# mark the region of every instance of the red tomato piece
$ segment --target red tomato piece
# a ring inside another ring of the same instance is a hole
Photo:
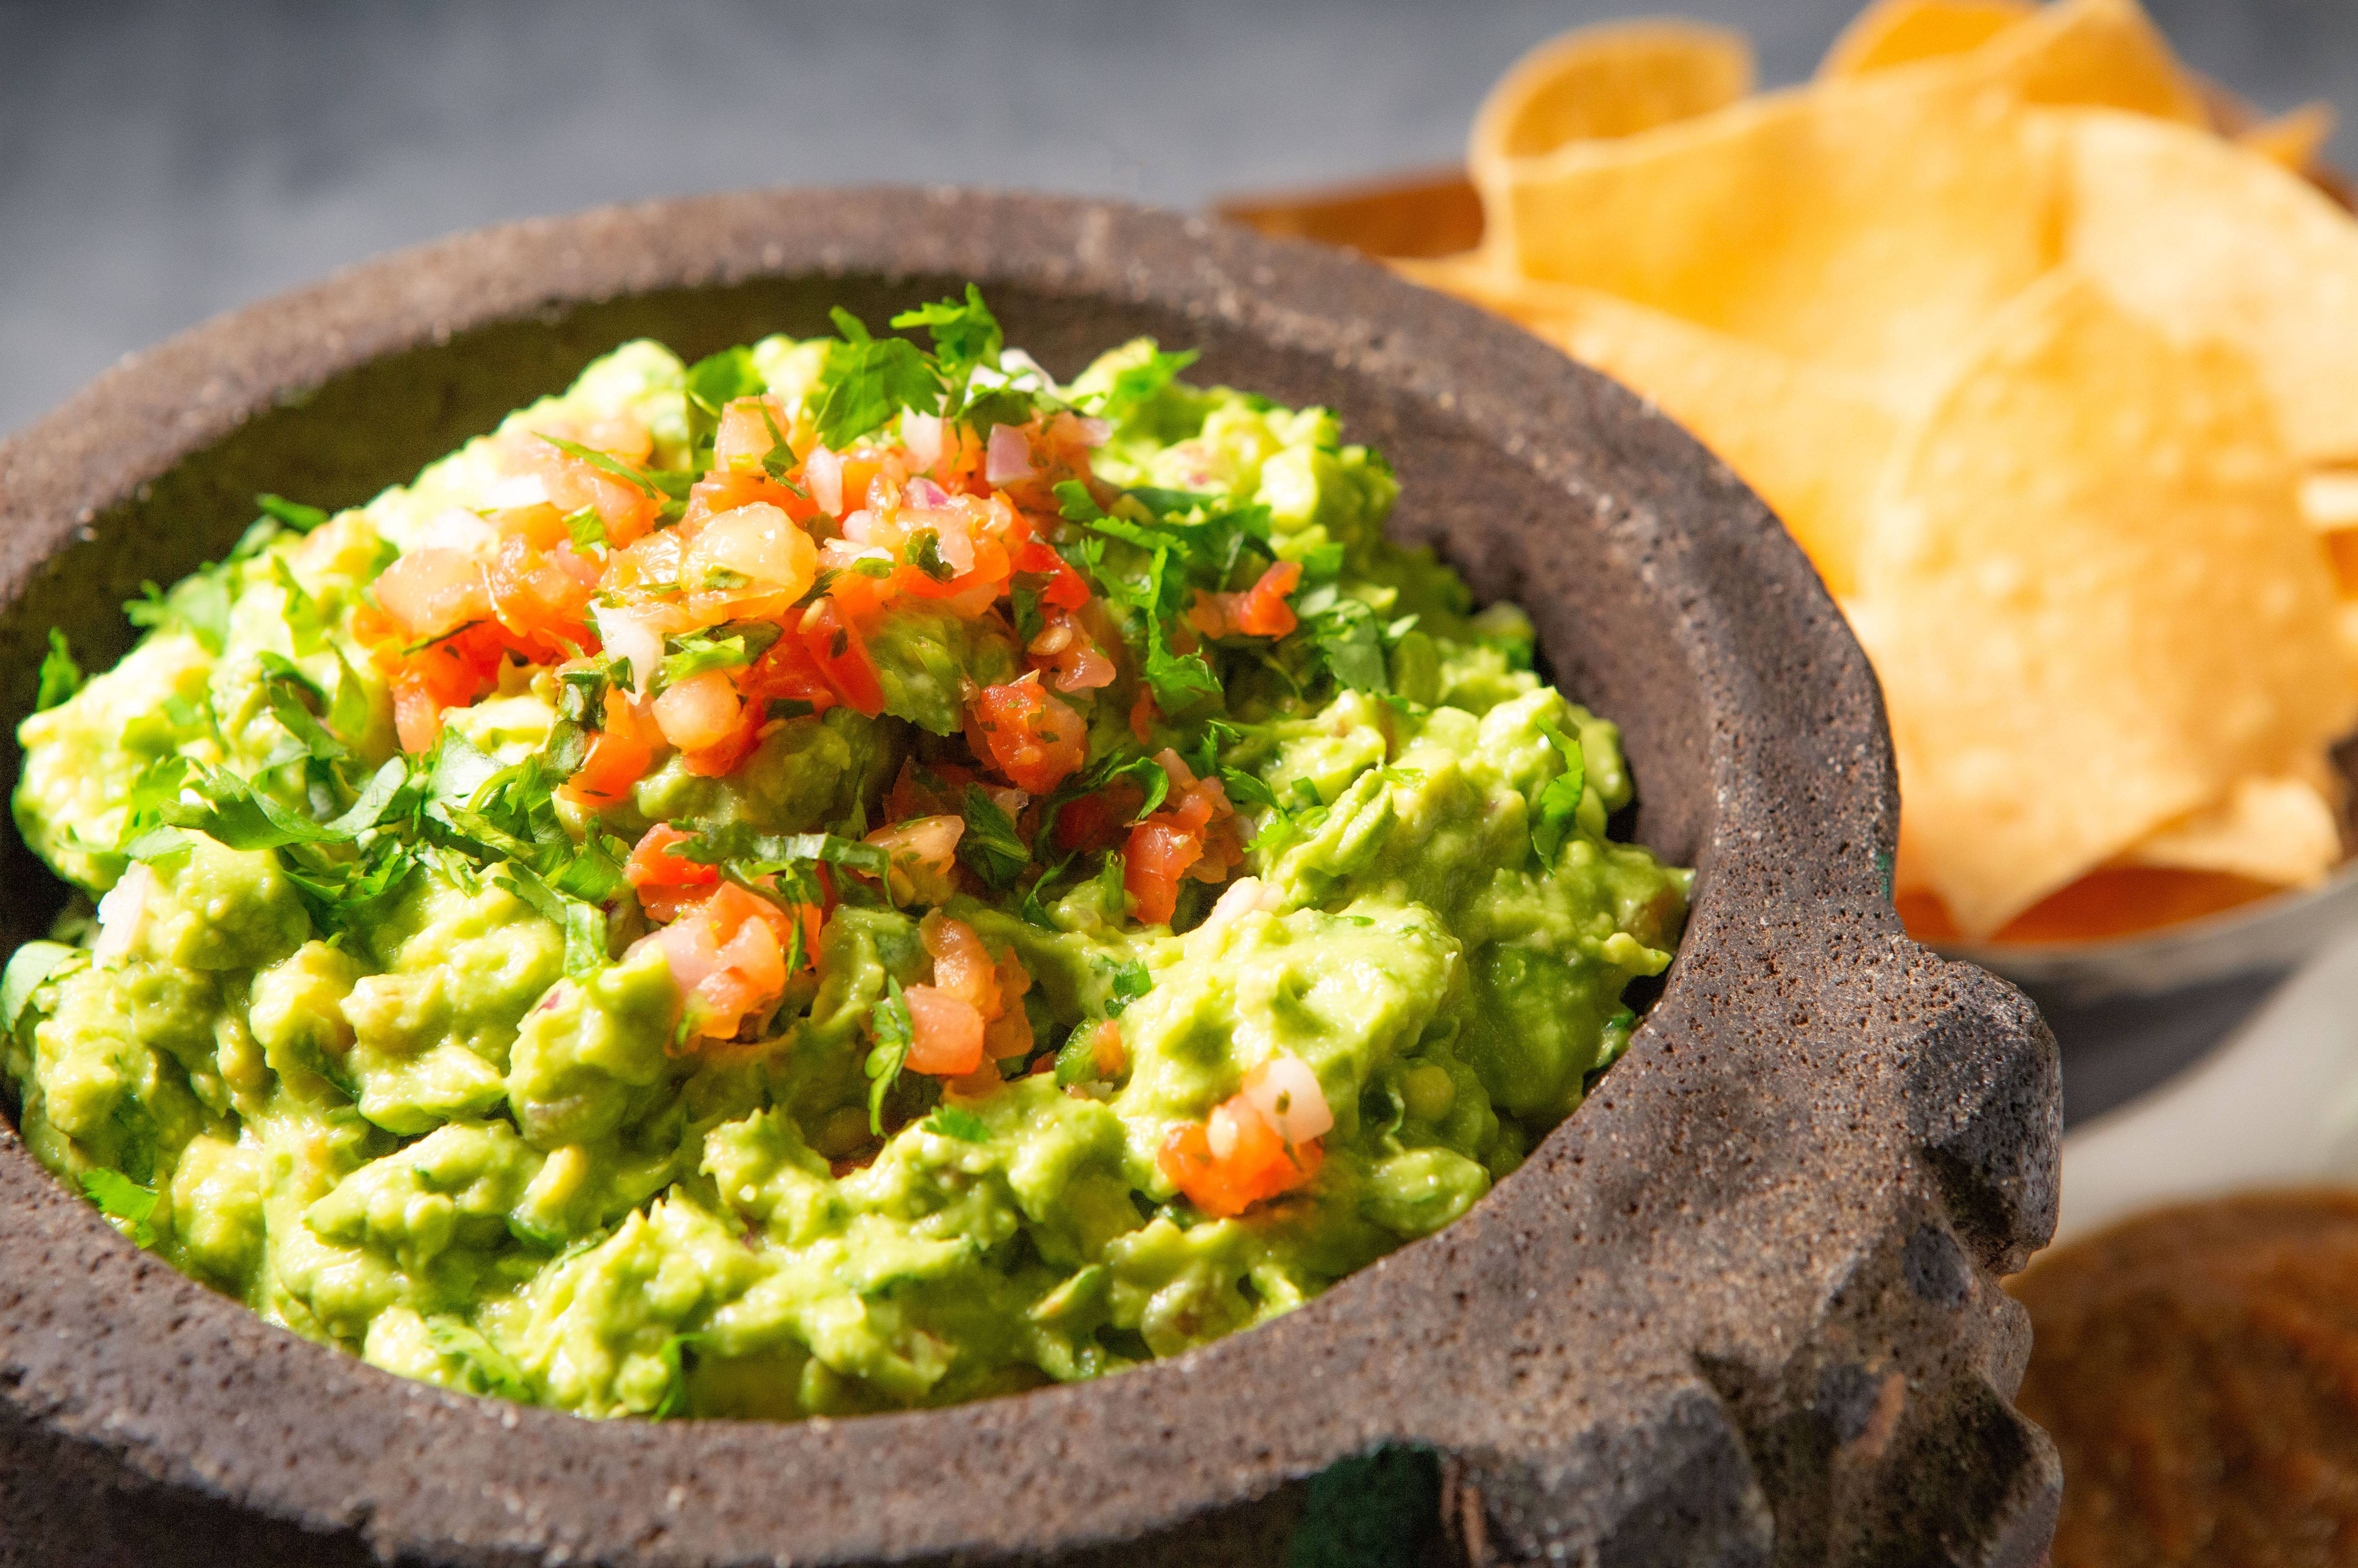
[[[1079,714],[1042,687],[1036,674],[1028,674],[1017,681],[981,689],[971,701],[970,718],[984,744],[977,749],[1012,784],[1033,795],[1046,795],[1084,763],[1087,747],[1087,727]]]

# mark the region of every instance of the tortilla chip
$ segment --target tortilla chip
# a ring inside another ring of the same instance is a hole
[[[2237,780],[2225,797],[2158,829],[2134,846],[2125,858],[2133,864],[2226,872],[2288,887],[2312,886],[2323,881],[2342,856],[2340,814],[2317,783],[2306,777],[2252,775]]]
[[[2052,261],[2051,157],[2023,133],[2022,116],[2009,95],[1963,76],[1927,81],[1892,73],[1838,87],[1757,97],[1722,112],[1618,141],[1577,143],[1540,158],[1513,160],[1480,177],[1490,254],[1532,277],[1591,287],[1801,360],[1860,373],[1938,360]]]
[[[2358,457],[2358,224],[2348,213],[2299,176],[2207,134],[2129,114],[2082,110],[2038,112],[2061,148],[2066,189],[2063,244],[2069,257],[2126,305],[2176,333],[2232,342],[2250,355],[2269,392],[2285,438],[2297,457],[2314,461]]]
[[[1421,284],[1450,292],[1514,319],[1577,360],[1619,381],[1657,405],[1726,462],[1781,517],[1836,594],[1848,592],[1882,455],[1896,445],[1902,414],[1877,383],[1804,362],[1594,290],[1531,281],[1494,267],[1479,256],[1399,264],[1397,270]]]
[[[2305,175],[2315,165],[2318,156],[2331,138],[2338,124],[2337,113],[2330,103],[2315,101],[2237,135],[2234,139],[2240,147],[2266,158],[2295,174]]]
[[[2028,0],[1880,0],[1861,12],[1838,36],[1817,69],[1816,77],[1824,81],[1859,75],[1920,60],[1969,51],[1989,42],[2001,30],[2037,14],[2038,7]]]
[[[2166,39],[2135,0],[2057,0],[2018,27],[2001,31],[1981,49],[1920,68],[1928,70],[1957,70],[2008,84],[2033,105],[2109,107],[2191,125],[2208,125],[2211,116],[2202,94],[2176,59]]]
[[[1885,474],[1849,611],[1883,684],[1900,764],[1903,802],[1900,881],[1937,892],[1967,935],[1978,936],[2170,822],[2225,796],[2243,774],[2278,773],[2346,730],[2358,707],[2335,633],[2333,584],[2322,550],[2295,507],[2295,482],[2254,367],[2222,345],[2180,343],[2113,303],[2095,281],[2061,268],[1996,320],[1953,383],[1906,437]]]
[[[1668,19],[1609,23],[1580,28],[1543,43],[1521,57],[1493,87],[1474,116],[1467,163],[1476,172],[1502,160],[1540,156],[1575,141],[1625,136],[1726,106],[1751,92],[1755,70],[1749,40],[1736,30]]]

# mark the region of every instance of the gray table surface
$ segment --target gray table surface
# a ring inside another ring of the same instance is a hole
[[[415,0],[400,5],[0,2],[0,433],[27,423],[115,359],[200,319],[388,250],[490,222],[628,200],[785,183],[957,182],[1076,191],[1192,207],[1227,191],[1340,179],[1454,159],[1485,87],[1524,49],[1561,29],[1630,7],[1559,0],[1209,0],[1147,5],[1104,0],[790,4]],[[2191,61],[2270,109],[2324,95],[2358,111],[2358,5],[2352,0],[2157,0],[2156,12]],[[1747,27],[1770,83],[1804,76],[1855,0],[1665,0],[1663,5]],[[2335,144],[2355,162],[2358,128]]]

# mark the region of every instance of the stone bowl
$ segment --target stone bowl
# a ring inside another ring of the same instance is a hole
[[[795,1423],[588,1422],[413,1384],[277,1329],[135,1249],[44,1172],[0,1121],[0,1559],[9,1563],[608,1564],[1159,1563],[2033,1563],[2050,1535],[2061,1482],[2052,1445],[2010,1406],[2028,1346],[2025,1316],[1996,1287],[2051,1230],[2060,1119],[2054,1043],[2019,992],[1906,940],[1885,893],[1898,815],[1891,752],[1870,668],[1801,554],[1757,497],[1657,410],[1504,323],[1340,254],[1117,204],[941,189],[723,195],[516,224],[415,250],[201,326],[115,369],[0,449],[0,713],[12,735],[52,623],[96,663],[124,648],[120,600],[222,551],[267,489],[326,505],[355,503],[639,333],[693,356],[769,331],[817,332],[837,302],[869,319],[978,279],[1020,342],[1062,374],[1132,333],[1203,351],[1195,373],[1337,409],[1350,436],[1388,452],[1404,484],[1395,531],[1436,545],[1482,594],[1529,607],[1555,679],[1624,727],[1640,798],[1626,830],[1701,872],[1685,943],[1628,1054],[1589,1103],[1468,1215],[1271,1325],[1116,1378],[941,1411]],[[57,884],[11,839],[4,935],[36,935],[58,903]]]

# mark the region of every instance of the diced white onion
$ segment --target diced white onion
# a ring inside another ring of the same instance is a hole
[[[843,508],[841,458],[823,446],[817,446],[805,460],[805,477],[812,500],[827,514],[840,517]]]
[[[542,477],[537,471],[504,475],[486,486],[481,493],[485,505],[493,510],[527,507],[549,503],[550,499]]]
[[[1286,1053],[1269,1059],[1247,1075],[1240,1093],[1289,1144],[1298,1145],[1323,1135],[1334,1126],[1334,1117],[1314,1072],[1297,1056]]]
[[[100,933],[92,950],[100,957],[125,957],[135,946],[146,923],[150,897],[157,890],[154,871],[146,862],[135,863],[99,903],[97,913]]]
[[[944,427],[942,417],[908,411],[903,415],[902,427],[903,443],[917,469],[931,471],[943,456]]]
[[[631,685],[634,695],[644,697],[661,662],[663,643],[661,634],[634,616],[614,607],[599,606],[592,609],[600,637],[607,652],[626,661],[631,672]]]

